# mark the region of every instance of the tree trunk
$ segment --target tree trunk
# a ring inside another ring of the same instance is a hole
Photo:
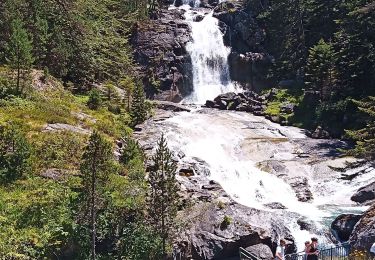
[[[98,150],[96,146],[95,152],[93,157],[92,166],[91,185],[91,217],[91,260],[95,260],[96,258],[96,251],[95,247],[96,237],[96,176],[97,172],[96,165],[96,161],[98,154]]]
[[[17,94],[19,93],[20,85],[20,65],[18,61],[17,68],[17,77],[16,88]]]
[[[251,60],[250,73],[250,79],[251,89],[249,90],[253,90],[254,88],[254,83],[253,70],[253,66],[254,62],[255,61]]]
[[[92,175],[91,192],[91,227],[92,231],[91,242],[91,259],[94,260],[96,259],[95,247],[96,233],[96,229],[95,220],[96,216],[95,207],[95,175],[94,171]]]

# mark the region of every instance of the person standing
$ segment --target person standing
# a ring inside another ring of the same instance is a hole
[[[371,247],[370,249],[370,253],[374,256],[375,256],[375,242],[374,242]]]
[[[317,238],[313,238],[312,237],[311,242],[307,255],[307,260],[318,260],[318,253],[319,255],[318,246],[318,240]]]
[[[306,241],[305,244],[304,255],[303,259],[306,260],[307,260],[307,257],[310,250],[310,245],[311,245],[310,241]]]
[[[286,242],[283,238],[282,240],[281,238],[279,246],[277,247],[275,256],[275,260],[285,260],[285,250]]]

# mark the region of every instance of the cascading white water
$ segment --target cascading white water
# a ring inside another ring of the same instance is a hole
[[[216,111],[212,113],[185,113],[171,118],[162,123],[160,131],[166,132],[166,136],[173,151],[180,151],[185,155],[181,163],[192,163],[198,158],[206,163],[210,173],[208,178],[219,183],[230,196],[239,203],[255,209],[270,210],[266,205],[272,203],[279,203],[287,208],[282,211],[290,213],[290,217],[286,214],[285,225],[289,227],[295,238],[299,247],[303,247],[303,242],[311,237],[309,232],[300,230],[296,219],[303,216],[317,225],[317,232],[324,230],[324,225],[338,212],[353,212],[364,210],[354,205],[349,198],[355,191],[375,177],[375,170],[371,169],[368,173],[364,174],[351,183],[339,180],[341,175],[331,169],[329,163],[338,164],[338,160],[315,162],[323,158],[318,158],[311,161],[307,160],[299,160],[296,151],[300,149],[294,140],[307,138],[299,129],[281,126],[248,114]],[[189,103],[202,104],[208,99],[212,99],[220,94],[237,90],[235,86],[230,79],[228,63],[229,48],[224,45],[223,34],[220,30],[219,21],[213,17],[213,12],[205,13],[205,10],[197,8],[200,4],[200,0],[182,0],[184,5],[178,8],[184,9],[186,20],[190,23],[192,30],[192,41],[186,46],[192,60],[194,92],[183,101]],[[297,199],[296,192],[286,180],[281,178],[278,174],[295,178],[307,178],[314,200],[310,202],[302,202]],[[286,168],[277,174],[271,174],[262,169],[258,164],[270,161],[279,163]],[[196,17],[203,16],[203,20]]]
[[[192,41],[187,46],[187,50],[190,55],[192,62],[192,68],[194,92],[184,100],[184,102],[200,104],[204,103],[206,100],[215,98],[219,94],[236,91],[235,85],[231,82],[229,73],[228,58],[230,52],[230,48],[224,45],[223,34],[220,29],[218,20],[213,15],[213,11],[207,14],[204,10],[195,9],[191,9],[191,6],[199,6],[200,1],[196,0],[194,1],[184,0],[183,3],[191,5],[185,5],[179,8],[186,10],[185,15],[186,20],[190,23],[192,30]],[[196,20],[197,15],[198,16],[204,17],[203,20]]]
[[[201,3],[200,0],[182,0],[183,5],[189,5],[195,7],[199,7],[200,3]],[[175,5],[176,1],[177,0],[175,0],[173,5]]]
[[[185,156],[180,163],[184,165],[192,163],[198,158],[206,163],[210,173],[207,178],[218,182],[231,197],[239,203],[248,207],[266,210],[270,210],[267,205],[271,203],[279,203],[286,207],[285,211],[291,213],[285,215],[285,224],[291,231],[301,251],[304,242],[314,234],[301,230],[296,220],[302,216],[316,225],[316,231],[323,242],[327,223],[333,221],[332,217],[337,215],[341,212],[360,212],[366,208],[356,206],[350,199],[351,195],[359,188],[370,182],[375,176],[375,170],[371,168],[351,182],[340,179],[342,173],[332,170],[331,166],[336,167],[343,165],[346,159],[332,159],[319,157],[308,159],[299,158],[297,154],[301,152],[301,144],[309,139],[297,128],[280,126],[269,121],[249,114],[232,112],[214,111],[210,113],[202,113],[196,112],[184,113],[166,120],[162,126],[172,151],[181,151]],[[307,178],[314,199],[310,202],[302,202],[298,200],[295,190],[281,176],[287,176],[291,178]],[[282,165],[276,174],[268,172],[259,165],[271,162]],[[357,171],[362,169],[355,169],[346,172]]]

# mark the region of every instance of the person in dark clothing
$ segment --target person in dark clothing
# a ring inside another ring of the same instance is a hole
[[[317,246],[318,248],[318,239],[316,238],[312,238],[311,241],[310,247],[307,253],[307,260],[318,260],[318,256],[319,252]]]

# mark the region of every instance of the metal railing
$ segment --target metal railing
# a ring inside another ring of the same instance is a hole
[[[348,243],[344,243],[339,245],[321,249],[319,250],[318,259],[325,260],[347,260],[350,252],[350,244]],[[305,260],[307,255],[303,252],[298,252],[300,253],[290,254],[285,256],[285,260]]]
[[[240,248],[239,250],[240,254],[240,260],[259,260],[259,258],[255,255],[253,253],[249,252],[245,249],[241,247]]]

